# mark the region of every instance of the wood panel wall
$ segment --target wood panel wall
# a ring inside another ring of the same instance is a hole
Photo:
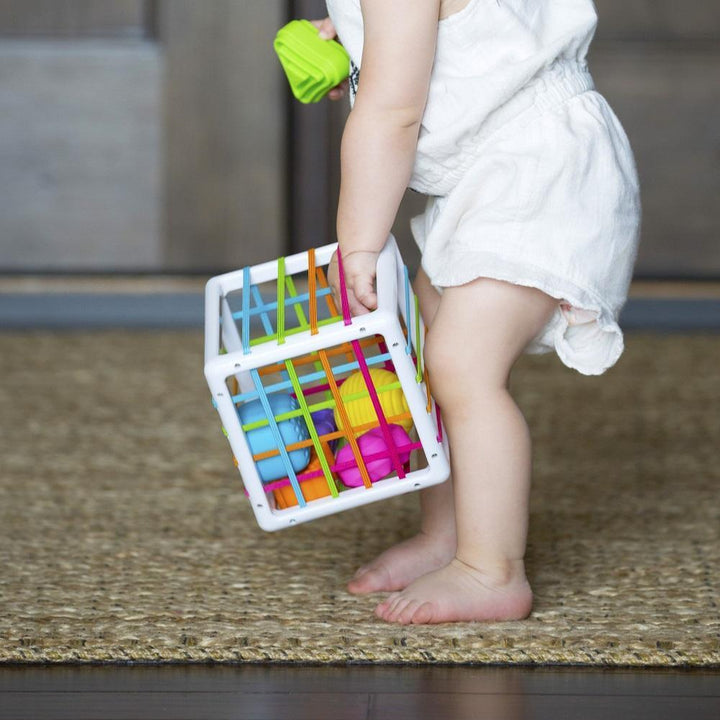
[[[55,0],[0,0],[0,37],[142,37],[146,35],[148,17],[152,15],[152,2],[148,0]]]
[[[287,109],[284,81],[271,41],[287,15],[284,1],[242,2],[235,0],[161,0],[159,11],[159,36],[164,51],[165,73],[164,101],[165,251],[166,267],[187,270],[232,268],[271,259],[287,251]]]
[[[598,37],[602,40],[628,40],[632,41],[645,40],[659,41],[678,40],[717,40],[720,35],[720,4],[715,0],[628,0],[595,0],[600,19]]]
[[[145,41],[149,33],[147,11],[152,3],[127,0],[0,0],[0,157],[0,270],[33,272],[68,271],[159,270],[164,266],[159,252],[161,187],[160,164],[161,128],[160,124],[161,60],[156,43]]]
[[[598,89],[606,95],[626,129],[635,152],[641,180],[643,204],[643,231],[636,271],[636,277],[720,277],[720,143],[720,3],[714,0],[596,0],[600,19],[597,37],[590,56],[590,64]]]
[[[289,208],[290,216],[289,231],[290,246],[293,251],[299,251],[336,241],[335,223],[336,211],[339,194],[340,170],[339,164],[340,142],[345,120],[349,111],[349,102],[345,99],[333,102],[325,100],[315,104],[304,105],[294,100],[286,83],[283,92],[288,111],[290,142],[288,150],[289,168]],[[290,3],[289,18],[319,19],[327,14],[324,0],[294,0]]]

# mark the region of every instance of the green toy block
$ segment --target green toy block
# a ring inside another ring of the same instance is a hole
[[[288,79],[294,97],[304,103],[318,102],[331,89],[349,76],[349,55],[337,41],[321,39],[317,28],[307,20],[293,20],[278,31],[274,43],[274,48]]]

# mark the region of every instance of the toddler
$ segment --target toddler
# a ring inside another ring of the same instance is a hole
[[[531,441],[525,420],[507,388],[511,369],[520,354],[555,351],[566,365],[588,375],[600,374],[615,363],[624,349],[617,317],[626,297],[637,249],[640,212],[637,173],[626,135],[604,98],[595,91],[585,58],[598,20],[592,0],[327,0],[329,19],[315,22],[324,38],[339,36],[353,62],[349,88],[353,105],[342,139],[340,200],[336,225],[352,313],[362,314],[375,308],[374,272],[377,255],[387,238],[407,186],[429,196],[425,213],[411,224],[423,258],[415,285],[428,331],[425,358],[449,439],[453,480],[421,492],[422,525],[418,535],[392,548],[358,571],[348,586],[352,593],[391,592],[375,609],[381,619],[402,624],[521,619],[531,613],[532,593],[524,568],[531,469]],[[331,280],[338,294],[337,265],[332,264]]]

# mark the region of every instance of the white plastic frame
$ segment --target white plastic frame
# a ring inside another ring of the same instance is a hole
[[[427,412],[427,396],[424,383],[417,384],[415,365],[406,350],[407,343],[398,316],[402,317],[417,356],[422,357],[422,347],[417,347],[412,329],[417,318],[407,317],[404,288],[404,266],[395,240],[391,235],[378,258],[377,271],[378,308],[371,313],[353,318],[349,325],[339,322],[319,327],[315,336],[309,331],[288,335],[280,346],[275,340],[253,346],[249,354],[243,354],[242,341],[226,296],[243,288],[244,271],[240,270],[211,278],[206,287],[205,322],[205,375],[260,527],[268,532],[277,530],[401,494],[439,484],[448,478],[450,471],[446,447],[439,439],[433,400],[431,413]],[[243,393],[255,389],[249,371],[374,334],[383,335],[400,382],[427,462],[427,467],[407,473],[401,480],[396,474],[374,483],[371,488],[361,487],[345,490],[337,497],[330,496],[282,510],[272,507],[271,498],[266,495],[227,385],[227,378],[235,376]],[[278,269],[277,260],[250,268],[250,283],[255,284],[276,280]],[[308,255],[304,252],[285,258],[286,275],[293,275],[308,270]],[[315,252],[317,266],[327,266],[338,244],[318,248]],[[419,317],[421,346],[424,338],[424,327]],[[411,302],[411,315],[416,307]]]

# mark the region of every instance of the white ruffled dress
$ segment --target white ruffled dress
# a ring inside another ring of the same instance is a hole
[[[585,59],[598,19],[592,0],[471,0],[465,8],[439,23],[438,40],[428,100],[421,128],[411,188],[429,195],[426,212],[412,221],[413,234],[421,250],[423,268],[436,288],[461,285],[483,276],[537,288],[558,299],[558,308],[547,325],[525,350],[539,354],[554,350],[566,365],[588,375],[601,374],[618,360],[625,346],[617,319],[627,295],[638,247],[641,211],[638,177],[632,152],[624,130],[605,99],[596,91]],[[327,0],[329,14],[356,68],[361,66],[363,29],[360,0]]]

